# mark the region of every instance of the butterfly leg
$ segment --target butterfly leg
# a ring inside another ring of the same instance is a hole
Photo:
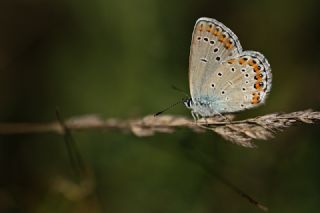
[[[198,121],[200,118],[199,114],[195,112],[192,110],[191,113],[193,118],[196,124],[197,122],[198,124]]]
[[[208,126],[208,122],[207,117],[204,117],[205,122],[206,126]]]
[[[226,121],[230,122],[232,121],[220,113],[215,111],[216,115],[220,116],[222,118]]]
[[[195,122],[197,123],[197,118],[196,114],[192,109],[191,114]]]

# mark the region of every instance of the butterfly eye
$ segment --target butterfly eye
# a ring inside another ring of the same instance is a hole
[[[192,103],[192,99],[187,99],[189,100],[185,100],[184,103],[188,108],[190,108]]]
[[[220,49],[216,48],[212,51],[215,53],[219,51],[219,50]]]

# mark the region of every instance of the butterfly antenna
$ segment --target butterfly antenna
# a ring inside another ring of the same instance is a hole
[[[179,104],[183,103],[186,99],[184,97],[183,99],[178,102],[177,102],[173,104],[161,111],[154,114],[154,118],[155,117],[170,109]]]
[[[184,94],[186,97],[190,98],[188,94],[183,90],[179,88],[178,88],[174,85],[170,86],[173,87],[171,88],[179,92]]]

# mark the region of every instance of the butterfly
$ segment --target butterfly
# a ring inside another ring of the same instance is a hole
[[[190,51],[189,64],[189,83],[191,98],[184,100],[186,107],[191,109],[191,113],[196,120],[202,117],[210,117],[219,114],[236,112],[256,107],[264,103],[271,89],[272,79],[272,75],[270,65],[267,60],[261,53],[254,51],[243,51],[238,38],[232,31],[223,24],[215,19],[202,17],[197,20],[193,31]]]

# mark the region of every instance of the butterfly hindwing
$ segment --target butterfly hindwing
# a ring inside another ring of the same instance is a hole
[[[219,112],[233,112],[240,111],[258,106],[264,102],[271,88],[271,77],[270,65],[262,54],[254,51],[243,51],[240,56],[234,58],[230,58],[222,62],[215,73],[206,79],[203,83],[203,89],[202,93],[206,93],[208,97],[212,97],[212,108]]]

